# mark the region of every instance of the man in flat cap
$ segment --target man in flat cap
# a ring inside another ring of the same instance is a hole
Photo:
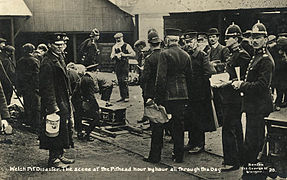
[[[146,105],[149,98],[154,100],[155,90],[155,85],[157,70],[158,63],[160,56],[161,49],[160,46],[161,40],[159,37],[158,33],[154,31],[151,31],[148,35],[148,41],[150,45],[151,54],[147,56],[145,62],[143,72],[141,78],[141,86],[143,93],[144,105]],[[150,150],[149,157],[144,159],[144,161],[152,162],[153,163],[157,163],[160,161],[161,157],[161,151],[163,144],[163,124],[150,121],[150,123],[152,131],[151,149]]]
[[[62,49],[64,45],[64,41],[63,36],[57,34],[53,34],[48,38],[49,44],[48,43],[49,49],[42,61],[40,68],[40,72],[39,76],[40,84],[39,86],[41,99],[41,113],[44,117],[41,121],[42,124],[40,134],[40,149],[44,149],[49,150],[49,158],[48,163],[49,167],[64,168],[68,167],[68,164],[74,163],[74,159],[69,159],[63,156],[64,150],[70,148],[72,144],[70,140],[71,126],[71,111],[70,94],[71,96],[70,84],[62,54]],[[58,133],[54,137],[50,137],[52,136],[46,127],[46,121],[49,122],[48,117],[53,118],[60,117],[60,125]]]
[[[35,48],[33,44],[29,43],[27,43],[22,46],[23,52],[23,56],[17,61],[16,72],[17,91],[23,96],[24,103],[25,117],[26,122],[30,125],[37,134],[38,135],[40,123],[40,106],[39,83],[39,77],[40,65],[40,61],[34,57],[34,52]]]
[[[128,102],[129,100],[128,79],[129,67],[129,61],[128,63],[129,58],[134,57],[135,53],[131,46],[127,43],[124,42],[122,33],[116,33],[114,36],[116,43],[112,48],[112,50],[110,58],[115,61],[115,72],[117,77],[120,93],[121,98],[117,101],[119,102],[121,101]]]
[[[96,97],[96,93],[99,93],[100,90],[97,78],[96,69],[97,64],[95,64],[87,67],[85,74],[81,77],[80,81],[74,91],[72,99],[75,110],[75,128],[77,132],[77,135],[78,139],[82,140],[93,141],[93,139],[90,135],[93,130],[95,127],[99,122],[99,116],[100,118],[99,110],[99,106]],[[83,128],[82,121],[83,117],[87,117],[92,119],[89,122],[89,126],[85,129],[85,134],[83,134]]]
[[[100,59],[100,52],[99,48],[98,41],[100,37],[100,31],[97,29],[95,28],[91,31],[90,36],[90,37],[81,43],[79,47],[79,62],[87,67],[87,66],[95,64],[99,64]]]
[[[186,113],[190,91],[190,85],[192,74],[192,68],[191,61],[189,55],[185,51],[180,48],[178,44],[180,35],[181,35],[181,30],[172,28],[168,28],[170,29],[166,29],[166,40],[168,48],[162,51],[158,62],[158,66],[156,79],[155,86],[155,102],[164,106],[168,113],[172,114],[172,129],[173,133],[174,145],[173,153],[172,157],[175,162],[179,163],[183,162],[184,148],[184,121]]]
[[[186,120],[185,128],[188,132],[189,141],[185,149],[189,151],[189,153],[198,153],[204,151],[205,141],[205,132],[208,132],[216,130],[214,123],[212,110],[211,99],[210,83],[209,79],[211,75],[216,73],[216,71],[209,61],[208,54],[199,48],[198,47],[198,32],[192,31],[188,33],[187,32],[185,41],[188,47],[188,51],[187,51],[190,56],[192,64],[193,72],[191,83],[192,87],[190,91],[190,99],[191,107],[190,111],[191,115]]]
[[[13,46],[8,45],[4,46],[2,51],[0,53],[0,60],[2,64],[2,69],[0,66],[1,76],[0,78],[1,80],[6,99],[8,105],[11,103],[11,99],[13,94],[13,87],[15,83],[15,68],[16,66],[14,61],[13,60],[13,55],[15,51],[15,49]]]

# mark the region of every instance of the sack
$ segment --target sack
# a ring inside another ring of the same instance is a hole
[[[151,121],[155,123],[159,123],[163,124],[168,122],[171,117],[171,115],[167,113],[164,106],[159,105],[159,106],[153,102],[153,103],[144,107],[144,116],[148,118]]]

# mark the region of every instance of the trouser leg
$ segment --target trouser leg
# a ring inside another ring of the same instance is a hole
[[[151,149],[149,155],[149,159],[153,160],[154,161],[160,161],[161,157],[161,152],[163,144],[163,125],[158,123],[155,123],[151,122],[152,133],[151,140]]]
[[[241,109],[240,105],[224,105],[223,108],[223,115],[222,137],[223,150],[224,160],[224,164],[229,165],[239,165],[241,161],[240,158],[242,154],[243,142],[243,137],[241,121]]]
[[[275,104],[276,106],[280,106],[282,104],[282,100],[284,92],[281,88],[277,88],[276,90],[277,94],[276,101],[275,99]]]
[[[108,86],[110,87],[106,87],[103,91],[101,96],[101,100],[108,101],[109,101],[112,93],[113,87],[114,86]]]

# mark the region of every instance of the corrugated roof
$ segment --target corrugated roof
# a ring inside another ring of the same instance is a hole
[[[0,0],[0,16],[32,16],[32,14],[31,12],[23,0]]]
[[[192,12],[208,11],[217,10],[233,10],[240,9],[263,8],[287,8],[287,0],[148,0],[142,1],[138,1],[133,10],[133,14],[142,14],[169,13]]]

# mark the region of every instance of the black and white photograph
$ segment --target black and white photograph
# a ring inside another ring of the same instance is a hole
[[[206,180],[211,179],[242,180],[258,180],[287,179],[287,0],[0,0],[0,180],[17,179],[77,179],[144,180]]]

